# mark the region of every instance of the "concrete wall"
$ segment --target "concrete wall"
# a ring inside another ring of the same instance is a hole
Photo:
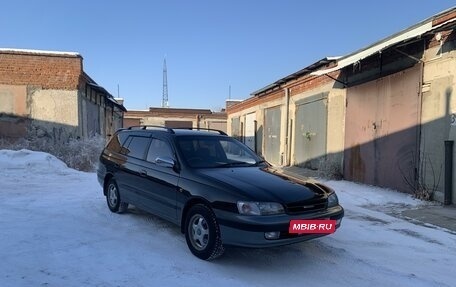
[[[28,114],[27,107],[27,87],[22,85],[0,85],[0,113],[16,114],[20,116],[24,116]]]
[[[454,36],[448,40],[446,39],[452,35],[448,33],[442,37],[442,47],[439,42],[430,43],[430,48],[426,50],[424,57],[424,62],[422,94],[421,132],[420,153],[420,177],[421,183],[424,187],[435,191],[435,199],[439,201],[443,201],[444,180],[444,163],[445,159],[444,148],[444,140],[451,140],[456,141],[456,124],[452,120],[456,114],[456,41]],[[453,203],[456,202],[456,169],[453,169]]]
[[[0,119],[1,136],[12,138],[17,138],[31,136],[45,137],[53,138],[57,140],[64,140],[70,137],[75,137],[79,135],[78,130],[78,100],[77,91],[59,90],[43,90],[39,88],[22,85],[0,85],[0,112],[2,116]]]
[[[342,171],[343,165],[343,154],[345,143],[344,144],[345,126],[346,95],[346,90],[341,88],[336,85],[337,88],[331,89],[328,98],[328,118],[327,151],[328,155],[326,168],[328,168],[330,172]]]
[[[22,85],[0,85],[0,135],[2,135],[11,138],[18,138],[26,136],[29,123],[27,119],[29,111],[27,104],[27,87]]]
[[[75,138],[81,135],[78,126],[78,92],[75,90],[71,91],[63,90],[52,90],[30,89],[29,95],[30,111],[29,116],[32,120],[31,133],[38,136],[47,136],[59,141],[63,141],[69,138]]]
[[[106,98],[110,95],[103,88],[96,85],[82,70],[82,57],[78,54],[40,51],[2,50],[0,54],[0,136],[15,139],[30,136],[47,137],[59,141],[65,141],[70,138],[85,137],[97,134],[105,135],[111,134],[118,128],[122,126],[123,111],[111,101]]]

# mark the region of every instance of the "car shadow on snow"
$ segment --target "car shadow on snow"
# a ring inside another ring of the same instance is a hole
[[[162,230],[165,230],[174,235],[181,235],[180,228],[174,224],[157,216],[151,214],[136,207],[130,204],[128,210],[125,215],[128,214],[133,215],[133,217],[139,219],[147,224],[150,224]]]
[[[336,264],[338,258],[346,256],[346,249],[338,248],[332,246],[323,238],[319,238],[314,240],[278,247],[256,248],[247,248],[227,246],[225,253],[222,257],[216,260],[216,262],[225,265],[229,265],[242,266],[250,268],[257,268],[264,271],[271,270],[281,270],[288,273],[293,273],[297,270],[302,270],[302,266],[306,266],[310,263],[314,264],[317,262],[324,264]]]
[[[323,264],[335,264],[338,258],[346,256],[344,249],[333,247],[324,237],[308,241],[299,243],[277,247],[257,248],[247,248],[231,246],[225,246],[225,252],[221,257],[209,262],[213,264],[227,267],[234,266],[241,266],[263,272],[270,270],[283,270],[281,272],[292,273],[311,263],[321,262]],[[142,229],[146,236],[156,236],[155,228],[159,228],[161,233],[165,236],[164,244],[170,244],[169,236],[173,238],[174,243],[181,247],[186,256],[193,257],[187,247],[185,235],[181,233],[180,228],[176,225],[131,205],[125,215],[129,214],[136,220],[134,224],[144,227],[144,223],[152,227],[148,230]],[[199,260],[195,256],[194,260]]]

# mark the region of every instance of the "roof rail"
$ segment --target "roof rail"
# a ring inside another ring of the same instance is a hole
[[[130,130],[139,129],[143,130],[152,129],[161,129],[165,130],[170,133],[174,134],[175,132],[173,131],[177,129],[186,130],[200,130],[212,132],[216,132],[220,134],[221,135],[227,135],[226,133],[220,130],[207,128],[196,128],[192,127],[184,128],[185,127],[179,128],[171,128],[162,126],[152,125],[141,125],[137,126],[131,126],[126,129]]]
[[[207,128],[198,128],[190,127],[188,128],[174,128],[177,129],[194,130],[200,130],[213,132],[217,132],[221,135],[227,135],[226,133],[220,130]]]
[[[163,129],[170,133],[174,133],[173,129],[166,127],[162,126],[150,125],[141,125],[137,126],[132,126],[128,127],[128,130],[139,129],[145,130],[150,129]]]

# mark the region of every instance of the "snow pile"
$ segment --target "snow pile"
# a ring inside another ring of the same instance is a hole
[[[325,182],[335,189],[345,210],[342,226],[335,234],[307,242],[274,248],[252,249],[228,247],[224,256],[213,262],[201,261],[191,254],[178,227],[130,206],[127,214],[114,214],[109,211],[95,173],[74,172],[53,156],[44,153],[22,150],[17,152],[0,150],[0,251],[0,286],[123,286],[127,287],[168,286],[228,287],[235,286],[348,286],[353,287],[376,286],[401,287],[454,286],[454,267],[456,263],[456,236],[442,230],[417,225],[392,215],[400,209],[411,208],[425,204],[409,195],[384,189],[343,181],[331,181]]]
[[[346,181],[342,180],[338,181],[331,180],[324,183],[336,190],[339,200],[344,207],[354,207],[354,206],[371,208],[384,211],[390,207],[406,209],[404,208],[416,208],[425,205],[433,204],[431,203],[414,198],[412,194],[404,193],[389,189]]]
[[[32,151],[24,149],[18,151],[4,150],[0,150],[0,169],[10,170],[22,170],[32,172],[42,173],[55,172],[59,173],[64,172],[69,172],[70,170],[65,163],[58,159],[54,156],[47,153]]]

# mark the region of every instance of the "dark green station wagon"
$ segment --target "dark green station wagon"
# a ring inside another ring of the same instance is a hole
[[[291,221],[302,220],[328,220],[334,223],[337,229],[340,225],[344,212],[334,191],[321,183],[293,178],[285,175],[265,161],[242,143],[220,131],[210,130],[178,129],[150,126],[140,126],[120,130],[115,133],[101,154],[98,170],[98,179],[102,187],[109,208],[112,212],[123,213],[130,204],[178,225],[185,236],[190,251],[196,256],[205,260],[213,259],[223,254],[225,245],[248,247],[264,247],[277,246],[300,242],[326,235],[325,233],[298,233],[290,232]]]

